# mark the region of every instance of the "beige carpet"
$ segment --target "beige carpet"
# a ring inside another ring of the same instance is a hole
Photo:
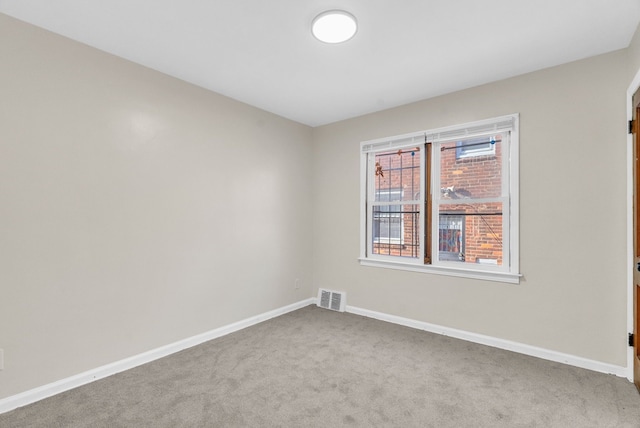
[[[310,306],[154,362],[1,415],[0,427],[341,427],[640,427],[640,396],[633,385],[624,379],[534,358],[349,314],[333,312]]]

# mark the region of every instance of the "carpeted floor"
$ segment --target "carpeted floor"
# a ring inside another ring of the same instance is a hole
[[[351,314],[334,312],[310,306],[156,361],[1,415],[0,427],[341,427],[640,427],[640,395],[627,380],[366,318]]]

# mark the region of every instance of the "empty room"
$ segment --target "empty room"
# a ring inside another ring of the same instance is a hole
[[[390,426],[396,427],[640,427],[640,211],[637,207],[640,121],[640,0],[476,0],[194,1],[0,0],[0,427],[173,427],[177,426],[264,427]]]

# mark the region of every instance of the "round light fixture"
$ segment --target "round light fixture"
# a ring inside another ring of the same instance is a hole
[[[345,42],[353,37],[357,31],[357,23],[355,17],[349,13],[341,10],[330,10],[320,14],[312,21],[312,34],[319,40],[323,42],[332,44]]]

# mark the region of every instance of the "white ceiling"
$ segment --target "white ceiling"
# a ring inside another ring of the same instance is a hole
[[[302,123],[317,126],[627,47],[640,20],[640,0],[252,0],[0,0],[1,12],[170,75]],[[357,16],[359,29],[355,37],[342,45],[325,44],[313,39],[309,26],[316,15],[328,9],[343,9]]]

